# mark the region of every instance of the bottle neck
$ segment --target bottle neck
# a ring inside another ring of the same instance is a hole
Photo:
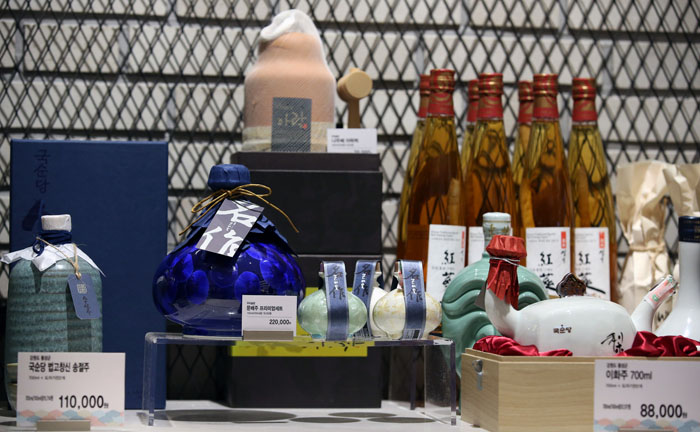
[[[425,95],[421,94],[420,99],[420,103],[419,107],[418,116],[420,118],[426,118],[428,114],[428,109],[430,97],[429,95]]]
[[[532,122],[534,103],[534,101],[530,100],[525,100],[520,102],[518,118],[518,123],[523,124],[528,124]]]
[[[428,107],[428,117],[439,117],[454,116],[454,112],[452,94],[451,92],[432,91],[430,95]]]
[[[597,113],[595,107],[595,99],[574,99],[574,107],[572,117],[572,122],[593,122],[597,121]]]
[[[556,95],[536,95],[535,97],[533,113],[533,120],[558,120],[559,115]]]
[[[695,242],[679,241],[679,256],[680,278],[679,297],[674,308],[691,309],[697,310],[700,305],[700,266],[697,265],[700,260],[700,242]]]
[[[479,106],[479,100],[477,99],[475,100],[469,100],[468,108],[467,113],[467,122],[470,123],[476,123],[477,119],[478,112]]]
[[[481,94],[478,103],[478,111],[477,118],[478,120],[495,119],[503,119],[503,110],[500,95],[487,95]]]

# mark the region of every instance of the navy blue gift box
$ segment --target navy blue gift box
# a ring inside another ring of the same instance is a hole
[[[151,285],[154,272],[167,251],[167,225],[168,151],[167,142],[66,141],[50,140],[11,140],[11,223],[10,242],[11,250],[22,249],[32,244],[39,203],[43,200],[45,214],[69,213],[72,217],[73,239],[97,264],[106,275],[103,279],[103,351],[108,352],[126,352],[126,380],[125,409],[141,409],[144,334],[150,331],[165,331],[165,320],[153,305]],[[165,357],[163,349],[161,364],[156,406],[163,409],[165,403]]]

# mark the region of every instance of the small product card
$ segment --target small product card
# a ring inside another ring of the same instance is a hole
[[[464,226],[444,225],[439,225],[431,224],[429,230],[428,258],[426,282],[426,292],[438,301],[441,301],[446,288],[450,283],[454,277],[464,266],[466,243],[466,229]]]
[[[75,274],[71,274],[68,278],[68,283],[72,298],[77,317],[80,319],[96,319],[101,317],[100,307],[93,285],[92,279],[89,274],[82,274],[79,280]]]
[[[542,228],[526,228],[526,235],[527,261],[527,268],[531,270],[541,278],[543,283],[549,294],[555,294],[555,290],[556,286],[566,274],[570,272],[570,227],[544,227]]]
[[[19,352],[18,357],[17,426],[34,426],[38,420],[90,420],[92,426],[122,426],[124,422],[125,378],[125,353],[94,353],[90,352],[70,353],[39,352],[35,353]]]
[[[700,363],[689,361],[662,361],[628,360],[623,357],[618,359],[595,360],[594,395],[594,431],[659,430],[691,431],[697,429],[700,421],[700,398],[696,395],[700,382]]]
[[[376,129],[327,129],[327,153],[377,153],[377,133]]]
[[[292,296],[247,295],[242,295],[242,331],[269,332],[291,332],[296,337],[296,330],[297,296]]]
[[[230,257],[234,256],[255,223],[259,218],[262,213],[263,208],[251,202],[244,200],[233,200],[225,199],[221,205],[204,233],[196,245],[197,248]]]
[[[587,294],[605,299],[610,300],[610,261],[608,235],[609,237],[607,226],[602,228],[575,228],[575,253],[574,262],[576,275],[587,284]]]

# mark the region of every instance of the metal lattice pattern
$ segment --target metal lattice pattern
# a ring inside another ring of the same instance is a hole
[[[386,269],[393,262],[398,202],[412,132],[416,121],[418,75],[434,67],[454,68],[459,82],[455,100],[460,135],[466,114],[466,81],[483,71],[504,73],[506,136],[514,138],[517,113],[517,81],[538,72],[559,72],[562,135],[569,136],[571,102],[570,83],[573,76],[593,76],[600,86],[599,122],[614,182],[617,166],[636,160],[657,159],[677,163],[700,161],[700,4],[696,1],[558,0],[347,0],[241,0],[3,0],[0,13],[0,249],[7,250],[9,243],[9,141],[10,137],[130,139],[167,139],[170,143],[169,180],[170,245],[187,222],[191,205],[203,193],[209,166],[227,161],[241,142],[244,75],[254,63],[258,32],[280,11],[295,7],[309,13],[317,24],[332,73],[338,78],[354,65],[367,71],[374,80],[374,92],[362,105],[363,125],[378,128],[384,180],[383,234]],[[675,217],[669,212],[667,243],[672,252],[677,247]],[[343,118],[346,108],[338,101],[337,119]],[[7,271],[5,267],[0,286],[6,289]],[[620,236],[620,251],[624,254],[627,244]]]

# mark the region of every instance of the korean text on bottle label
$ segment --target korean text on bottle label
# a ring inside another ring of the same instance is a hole
[[[538,227],[538,228],[526,228],[527,267],[540,277],[544,285],[548,290],[549,294],[554,294],[556,286],[566,274],[570,272],[570,227]]]
[[[444,225],[439,225],[431,224],[429,230],[428,256],[426,284],[426,292],[432,296],[436,300],[441,301],[446,288],[460,270],[464,267],[466,243],[466,229],[464,226]]]
[[[609,236],[607,227],[601,228],[575,228],[575,250],[574,263],[576,276],[586,283],[588,288],[586,294],[610,300],[610,269]]]

